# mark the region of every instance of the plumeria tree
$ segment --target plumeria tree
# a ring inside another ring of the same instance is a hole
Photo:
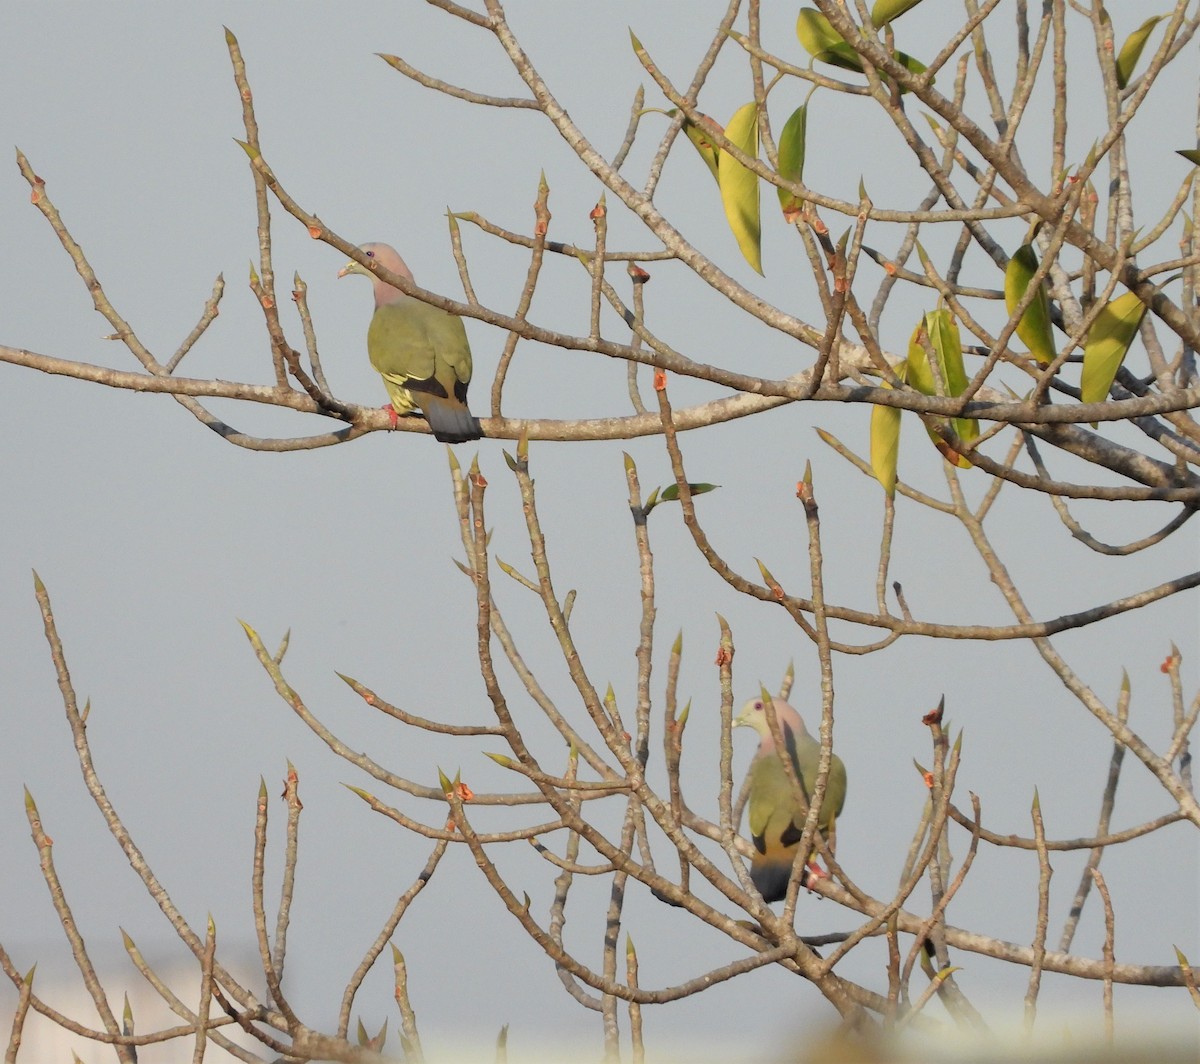
[[[121,369],[4,346],[5,363],[114,388],[169,396],[230,445],[266,452],[332,447],[391,428],[388,412],[335,393],[321,363],[321,337],[298,274],[289,292],[272,235],[294,226],[416,299],[494,328],[505,340],[494,368],[477,366],[473,403],[487,439],[469,466],[452,452],[450,474],[477,653],[454,668],[478,674],[486,696],[470,724],[405,710],[392,695],[343,674],[348,687],[397,727],[435,736],[447,767],[433,784],[400,744],[360,752],[289,677],[288,646],[243,625],[261,668],[294,716],[356,770],[363,815],[388,817],[399,837],[425,839],[428,860],[403,888],[343,990],[335,1029],[303,1017],[290,1002],[284,979],[302,811],[296,770],[287,772],[284,867],[277,888],[267,885],[268,791],[261,791],[254,828],[253,911],[261,968],[249,979],[224,964],[215,929],[188,921],[106,796],[45,584],[35,586],[69,727],[87,786],[116,841],[201,972],[199,999],[178,997],[126,937],[132,959],[178,1017],[177,1027],[145,1033],[109,1002],[56,876],[50,833],[31,794],[26,805],[43,872],[101,1020],[97,1028],[60,1014],[8,952],[0,958],[19,995],[9,1059],[30,1008],[134,1061],[139,1046],[180,1037],[245,1059],[377,1060],[387,1031],[353,1030],[357,991],[374,966],[392,964],[405,1059],[423,1056],[404,955],[389,943],[452,847],[467,847],[484,882],[580,1007],[598,1014],[607,1059],[643,1057],[642,1009],[694,996],[769,965],[810,985],[850,1032],[986,1028],[985,1012],[956,973],[968,955],[992,959],[1023,983],[1024,1022],[1033,1026],[1044,972],[1097,983],[1110,1038],[1115,985],[1144,985],[1176,1003],[1200,997],[1185,955],[1118,958],[1115,928],[1124,914],[1100,867],[1138,860],[1138,845],[1167,830],[1194,851],[1200,818],[1188,753],[1200,697],[1184,688],[1185,631],[1130,650],[1162,661],[1163,684],[1134,723],[1131,686],[1099,691],[1080,635],[1196,592],[1200,571],[1179,571],[1111,598],[1095,572],[1178,548],[1200,503],[1196,153],[1193,131],[1156,126],[1162,84],[1192,57],[1200,18],[1185,1],[1128,29],[1100,3],[966,1],[935,37],[905,34],[920,0],[818,1],[797,11],[796,37],[768,36],[758,0],[732,0],[715,26],[686,25],[701,58],[690,71],[664,70],[652,40],[630,39],[644,82],[631,88],[625,139],[609,152],[575,122],[496,0],[475,8],[434,0],[452,34],[486,34],[524,85],[515,97],[446,82],[398,54],[381,57],[404,78],[515,123],[525,111],[553,127],[577,159],[576,181],[596,191],[589,220],[552,225],[550,184],[540,181],[528,224],[512,228],[471,210],[449,215],[449,240],[464,294],[440,295],[382,267],[327,221],[327,205],[306,201],[256,120],[250,57],[226,34],[257,218],[258,253],[249,281],[268,334],[257,372],[240,381],[186,375],[189,354],[205,341],[225,293],[219,278],[198,320],[169,355],[144,343],[100,281],[38,162],[18,152],[18,165],[42,214],[132,363]],[[679,688],[685,640],[656,619],[660,599],[702,573],[716,613],[751,600],[790,632],[815,678],[801,702],[784,661],[770,691],[799,703],[823,749],[817,794],[846,739],[834,680],[892,649],[926,641],[966,647],[983,678],[1015,643],[1032,649],[1081,734],[1100,735],[1112,751],[1107,771],[1080,777],[1098,812],[1087,834],[1055,835],[1019,762],[1009,772],[1033,803],[1027,827],[988,822],[988,796],[964,781],[970,756],[932,679],[927,704],[907,711],[928,741],[906,807],[914,833],[885,893],[862,881],[863,859],[822,837],[808,817],[783,907],[766,905],[750,881],[731,722],[759,679],[738,672],[736,651],[754,636],[718,618],[709,688],[692,696],[714,706],[712,742],[688,737],[697,710]],[[554,559],[557,529],[534,485],[539,448],[651,436],[668,459],[671,479],[651,486],[627,453],[623,496],[579,489],[578,506],[628,506],[632,551],[594,550],[597,570],[637,572],[636,672],[623,698],[604,680],[617,666],[591,657],[571,622],[575,596]],[[821,511],[846,485],[796,468],[793,554],[773,562],[757,542],[768,516],[732,527],[700,444],[747,421],[763,456],[775,454],[783,406],[816,423],[855,424],[853,440],[820,428],[824,448],[878,500],[865,594],[829,577],[830,540],[842,533]],[[1019,888],[1034,918],[1023,942],[954,919],[965,899],[994,892],[1001,872],[971,873],[984,850],[999,870],[1033,859],[1039,872]],[[644,913],[686,921],[721,942],[721,960],[669,985],[644,985],[638,959],[669,948]],[[710,313],[785,353],[786,375],[761,375],[734,349],[714,357],[675,338],[680,316]],[[875,164],[852,195],[807,177],[815,158],[835,153],[828,117],[876,130]],[[597,356],[624,381],[625,400],[573,419],[552,416],[580,358]],[[1070,543],[1068,581],[1087,601],[1045,612],[1045,587],[1029,587],[1022,558],[1050,540]],[[477,296],[472,248],[495,243],[524,278],[512,303]],[[261,403],[306,415],[314,428],[301,436],[268,436],[239,427],[225,411]],[[535,310],[544,271],[568,265],[580,310],[565,330]],[[526,565],[508,563],[493,550],[489,498],[499,491],[518,506]],[[1155,814],[1118,827],[1114,797],[1134,761],[1158,788]],[[506,387],[529,347],[560,352],[536,404],[513,401]],[[1052,861],[1086,854],[1062,927],[1052,926]],[[600,939],[573,938],[564,928],[600,879],[607,899]],[[1138,196],[1131,175],[1138,152],[1175,182],[1165,199]],[[718,62],[745,71],[746,96],[730,99],[707,88]],[[1098,951],[1076,949],[1079,921],[1095,908],[1107,929]],[[893,546],[916,519],[936,529],[901,566]],[[472,783],[480,752],[515,782],[494,792]],[[921,606],[942,580],[958,589],[952,618]],[[809,891],[829,901],[819,911],[836,929],[796,925]],[[678,173],[702,174],[707,196],[671,198]],[[423,418],[400,418],[398,446],[422,446]],[[533,846],[540,863],[514,875],[507,854]],[[786,254],[788,299],[770,285]],[[660,534],[673,543],[667,573],[655,550]],[[1140,913],[1140,921],[1185,921],[1180,912]],[[530,882],[550,890],[546,908],[530,902]],[[1013,498],[1019,527],[995,515]],[[704,251],[715,218],[726,241]],[[803,873],[814,855],[827,874]]]

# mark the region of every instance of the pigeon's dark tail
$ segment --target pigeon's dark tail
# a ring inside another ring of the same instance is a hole
[[[434,436],[439,442],[453,444],[480,439],[483,435],[479,421],[470,412],[465,404],[451,399],[445,399],[435,396],[421,395],[422,408]]]

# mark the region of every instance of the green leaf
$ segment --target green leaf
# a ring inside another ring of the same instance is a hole
[[[1132,78],[1133,72],[1151,33],[1158,22],[1164,19],[1166,15],[1159,15],[1148,19],[1128,37],[1122,46],[1116,60],[1116,79],[1119,88],[1124,89]]]
[[[710,135],[710,129],[719,132],[723,132],[720,125],[706,115],[702,115],[700,124],[685,118],[682,129],[693,145],[713,176],[714,180],[718,180],[718,150]],[[678,112],[677,108],[666,112],[670,117],[675,117]]]
[[[1196,149],[1188,149],[1186,150],[1177,150],[1176,153],[1196,165],[1200,165],[1200,150]]]
[[[724,150],[720,150],[717,176],[727,220],[745,258],[755,271],[762,275],[759,184],[758,177]],[[758,106],[752,102],[738,109],[730,120],[725,132],[726,138],[749,156],[756,159],[758,150]]]
[[[918,4],[921,0],[877,0],[871,12],[871,20],[875,27],[880,28],[891,22]]]
[[[1016,329],[1017,336],[1025,343],[1031,353],[1041,364],[1046,365],[1054,361],[1056,353],[1051,327],[1049,301],[1044,288],[1040,286],[1037,294],[1024,313]],[[1010,316],[1023,297],[1038,266],[1036,255],[1031,244],[1027,243],[1020,247],[1010,259],[1005,271],[1005,302]]]
[[[864,69],[859,57],[829,22],[825,16],[815,9],[803,8],[798,13],[796,32],[801,44],[815,60],[861,73]]]
[[[957,324],[949,310],[943,308],[926,314],[918,325],[910,341],[907,363],[909,368],[908,381],[916,389],[926,395],[944,394],[952,397],[962,394],[968,383],[963,360],[961,340]],[[971,468],[971,463],[964,456],[956,452],[931,428],[926,426],[930,438],[946,460],[962,468]],[[951,422],[954,432],[964,443],[979,437],[979,422],[973,418],[952,418]],[[939,389],[929,361],[925,346],[921,341],[923,333],[927,338],[937,361],[938,373],[944,385],[944,391]]]
[[[802,179],[805,156],[807,109],[806,103],[795,110],[784,125],[778,139],[779,177],[799,183]],[[795,221],[803,207],[803,200],[784,189],[776,188],[785,220],[791,223]]]
[[[1134,292],[1128,292],[1106,304],[1090,327],[1085,345],[1081,383],[1081,402],[1086,403],[1102,402],[1107,398],[1111,384],[1133,341],[1146,308]]]
[[[679,485],[674,483],[662,489],[659,495],[659,502],[677,501],[679,497]],[[710,492],[717,489],[720,485],[708,483],[694,483],[688,482],[688,489],[693,496]]]
[[[876,405],[872,407],[870,430],[870,459],[873,472],[889,497],[894,495],[896,484],[901,417],[902,411],[898,408]],[[897,374],[903,379],[907,363],[901,363],[896,369]],[[887,381],[881,381],[883,387],[892,387]]]
[[[811,8],[801,8],[797,20],[797,35],[802,45],[814,59],[844,69],[862,73],[864,69],[861,58],[848,42],[836,31],[823,14]],[[905,53],[898,51],[892,54],[896,60],[914,74],[922,73],[928,68],[920,61]]]

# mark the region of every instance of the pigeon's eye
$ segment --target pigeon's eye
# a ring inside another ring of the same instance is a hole
[[[367,251],[366,250],[365,255],[370,258],[374,258],[376,254],[372,251]]]
[[[762,701],[756,701],[753,707],[757,710],[763,709],[763,705]]]

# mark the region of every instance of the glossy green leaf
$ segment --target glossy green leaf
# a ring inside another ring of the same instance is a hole
[[[713,176],[714,180],[718,180],[718,150],[710,135],[710,129],[722,133],[720,125],[704,114],[699,124],[685,118],[683,125],[683,131],[695,148]],[[677,115],[677,108],[666,112],[671,118]]]
[[[897,478],[898,454],[902,411],[898,408],[873,404],[870,427],[870,463],[875,476],[888,495],[893,497]],[[901,363],[895,370],[903,380],[906,363]],[[892,387],[888,382],[882,381],[882,387]]]
[[[1164,19],[1166,15],[1159,15],[1148,19],[1128,37],[1122,46],[1116,60],[1116,79],[1119,88],[1124,89],[1132,78],[1133,72],[1151,33],[1158,22]]]
[[[673,483],[662,489],[659,495],[659,501],[663,502],[676,501],[679,497],[679,489],[678,484]],[[708,483],[693,483],[689,482],[688,485],[691,495],[694,496],[710,492],[717,489],[720,485]]]
[[[1110,387],[1133,341],[1146,308],[1134,292],[1127,292],[1106,304],[1092,324],[1085,344],[1081,382],[1081,402],[1086,403],[1102,402],[1107,398]]]
[[[950,311],[943,308],[924,315],[910,339],[908,354],[908,382],[922,394],[958,396],[966,389],[968,382],[964,364],[959,329]],[[979,437],[979,424],[976,418],[952,418],[951,423],[955,433],[964,443]],[[926,425],[931,440],[947,460],[961,468],[970,468],[971,464],[965,457],[952,450],[938,434]],[[926,348],[921,339],[927,337],[936,359],[937,370],[945,389],[939,389],[937,380],[930,365]]]
[[[757,176],[726,151],[720,149],[717,176],[727,220],[745,258],[755,271],[762,274],[761,259],[761,234],[759,181]],[[753,102],[742,106],[731,118],[725,132],[726,139],[737,146],[748,156],[756,159],[758,150],[758,106]]]
[[[785,124],[778,139],[779,176],[787,180],[798,182],[802,180],[805,155],[807,108],[806,104],[795,110]],[[785,220],[791,223],[795,221],[803,207],[803,200],[782,188],[776,188]]]
[[[1187,149],[1185,150],[1177,150],[1176,153],[1195,165],[1200,165],[1200,150],[1194,149]]]
[[[1045,366],[1055,360],[1056,354],[1050,318],[1049,301],[1044,287],[1039,287],[1037,294],[1024,313],[1016,329],[1017,336],[1024,342],[1035,359]],[[1024,295],[1038,266],[1038,262],[1032,245],[1027,243],[1021,246],[1010,259],[1005,272],[1005,302],[1010,316]]]
[[[848,42],[836,31],[823,14],[811,8],[801,8],[797,20],[797,35],[802,45],[814,59],[844,69],[862,73],[864,68],[860,57]],[[897,51],[893,57],[915,75],[922,73],[928,68],[920,61],[905,53]]]
[[[814,59],[861,73],[863,69],[861,61],[855,52],[832,26],[824,15],[812,8],[802,8],[798,14],[796,32],[801,44]]]
[[[918,4],[922,0],[877,0],[871,12],[871,21],[878,29],[891,22]]]

